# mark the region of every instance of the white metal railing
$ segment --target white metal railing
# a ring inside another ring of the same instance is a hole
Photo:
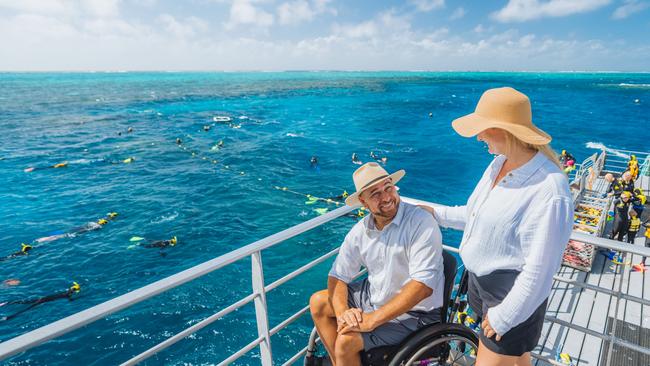
[[[335,255],[338,248],[321,256],[268,285],[264,281],[261,251],[342,216],[356,208],[344,206],[223,255],[90,308],[6,341],[0,344],[0,360],[3,360],[112,314],[205,275],[247,257],[252,257],[252,293],[207,318],[124,362],[122,365],[134,365],[161,351],[239,308],[254,301],[258,334],[257,338],[221,362],[220,365],[231,363],[259,345],[262,366],[272,365],[272,356],[271,337],[307,312],[309,307],[303,308],[270,330],[268,319],[265,294]],[[574,232],[572,239],[595,245],[601,247],[650,257],[650,248],[633,247],[619,242]],[[405,202],[438,206],[438,204],[402,197]],[[645,300],[622,294],[618,289],[619,298],[624,298],[646,304]],[[610,341],[623,346],[627,346],[625,342],[614,337],[606,336]],[[300,352],[290,358],[287,363],[300,358]],[[566,325],[575,329],[582,330],[577,325]],[[458,252],[455,248],[444,246],[448,250]]]
[[[598,154],[594,153],[594,154],[586,159],[580,164],[578,165],[576,169],[568,174],[569,180],[572,183],[578,183],[582,177],[589,174],[589,168],[594,167]]]

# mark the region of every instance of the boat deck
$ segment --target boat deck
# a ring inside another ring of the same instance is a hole
[[[588,333],[592,331],[599,334],[613,335],[632,344],[650,348],[650,307],[624,298],[618,299],[617,293],[605,293],[556,280],[552,288],[541,338],[536,353],[546,358],[555,359],[557,353],[567,353],[577,365],[606,365],[610,350],[610,342]],[[632,265],[641,262],[641,256],[626,253],[622,265],[617,265],[604,255],[599,253],[594,260],[591,272],[586,272],[563,266],[557,275],[564,279],[572,280],[578,283],[600,287],[615,292],[619,290],[624,294],[650,301],[650,281],[647,277],[650,272],[640,272],[632,271]],[[650,356],[615,344],[612,348],[609,365],[650,365]],[[607,184],[600,178],[594,185],[593,190],[605,192]],[[645,239],[642,234],[635,239],[635,245],[643,246]],[[568,328],[564,322],[587,329],[582,331]],[[537,365],[548,365],[553,363],[537,359],[532,364]],[[604,232],[610,232],[608,226]]]

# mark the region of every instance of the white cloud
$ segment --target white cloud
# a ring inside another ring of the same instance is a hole
[[[450,17],[450,20],[455,20],[460,19],[464,17],[466,13],[465,9],[463,7],[459,7],[454,10]]]
[[[167,32],[176,37],[181,38],[185,38],[194,36],[201,32],[208,30],[208,23],[198,17],[189,17],[182,20],[177,20],[174,16],[167,14],[163,14],[158,17],[158,21],[163,25]]]
[[[51,14],[62,14],[69,13],[74,10],[70,2],[59,0],[44,1],[38,0],[24,0],[20,1],[10,0],[0,0],[0,8],[8,9],[24,13]]]
[[[349,38],[368,38],[376,36],[379,32],[379,29],[375,21],[368,21],[353,25],[343,25],[345,26],[334,25],[333,32],[335,35],[342,36]]]
[[[610,3],[612,0],[551,0],[547,1],[539,0],[509,0],[508,4],[503,8],[498,11],[491,14],[492,18],[500,22],[519,22],[546,17],[559,17],[588,12],[602,7]]]
[[[119,15],[119,4],[122,0],[80,0],[80,4],[83,9],[89,14],[93,16],[100,17],[111,17]]]
[[[445,5],[445,0],[410,0],[410,3],[414,5],[418,11],[424,12],[428,12],[435,9],[443,8]]]
[[[341,25],[335,24],[333,28],[334,35],[352,38],[360,38],[389,37],[399,35],[408,35],[411,31],[411,27],[410,18],[405,15],[398,15],[394,9],[390,9],[379,14],[373,19],[355,24]]]
[[[487,29],[481,24],[479,24],[472,30],[476,33],[482,33],[486,31]]]
[[[336,9],[329,7],[330,0],[315,0],[311,1],[303,0],[298,0],[290,2],[285,2],[278,6],[277,11],[279,23],[285,25],[289,24],[294,25],[300,24],[300,23],[312,21],[315,16],[324,13],[329,13],[335,15],[337,14]]]
[[[18,1],[12,0],[0,0],[0,8],[3,8],[24,13],[48,15],[70,16],[87,15],[95,17],[112,17],[119,15],[119,7],[121,0],[49,0],[45,1],[39,0],[22,0]]]
[[[428,31],[419,30],[411,24],[416,15],[411,12],[404,15],[393,9],[356,23],[341,23],[315,36],[297,36],[291,39],[271,39],[266,33],[260,39],[246,32],[249,27],[241,27],[231,32],[209,32],[209,25],[204,19],[166,14],[152,16],[153,23],[144,24],[132,19],[114,16],[72,18],[62,13],[0,15],[0,49],[8,49],[0,60],[0,70],[276,70],[299,69],[357,70],[604,70],[647,71],[647,61],[650,57],[650,47],[618,41],[578,40],[569,35],[556,38],[513,30],[498,33],[491,27],[477,26],[472,33],[460,33],[444,28]],[[274,3],[249,0],[245,2],[255,10],[236,18],[246,24],[259,18],[263,7]]]
[[[635,0],[625,0],[623,5],[617,8],[612,15],[612,18],[617,20],[624,19],[634,14],[642,11],[650,7],[650,2],[642,2]]]
[[[252,0],[234,0],[231,5],[230,10],[230,17],[226,25],[226,29],[232,29],[239,25],[251,25],[264,28],[271,26],[274,22],[274,16],[271,14],[255,6]]]

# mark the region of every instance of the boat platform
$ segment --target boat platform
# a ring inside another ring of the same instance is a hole
[[[634,252],[644,247],[645,239],[642,229],[637,235],[634,245],[622,242],[609,242],[620,245],[618,249],[608,245],[595,248],[592,266],[586,271],[563,265],[556,275],[548,305],[540,343],[535,351],[534,365],[562,365],[557,356],[563,352],[571,358],[574,365],[650,366],[650,276],[650,272],[638,272],[633,266],[641,262],[643,258]],[[610,159],[609,164],[603,160],[598,176],[588,188],[582,187],[586,198],[604,196],[609,185],[603,178],[604,173],[620,170],[615,159]],[[650,177],[642,175],[635,182],[635,187],[640,187],[647,193],[650,186]],[[596,230],[595,236],[606,236],[611,230],[611,221]],[[647,218],[650,213],[650,205],[646,204],[643,218]],[[576,207],[583,202],[581,196],[576,196]],[[613,257],[614,251],[621,256]]]

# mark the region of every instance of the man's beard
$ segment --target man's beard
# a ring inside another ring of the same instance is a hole
[[[397,211],[397,208],[399,204],[398,200],[392,200],[391,202],[392,204],[388,210],[382,209],[379,206],[377,209],[373,214],[373,215],[385,218],[391,218],[395,216]]]

